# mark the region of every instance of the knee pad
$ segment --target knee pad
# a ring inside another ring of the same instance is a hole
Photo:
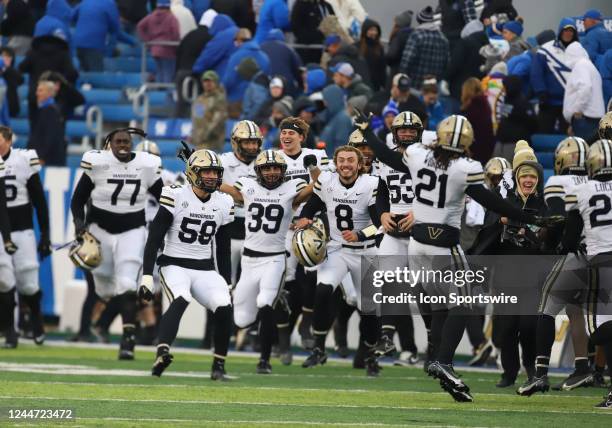
[[[38,278],[38,269],[36,268],[34,269],[29,269],[18,272],[16,272],[17,288],[19,293],[26,296],[32,296],[40,290]]]

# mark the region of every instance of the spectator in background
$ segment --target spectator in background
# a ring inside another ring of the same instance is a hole
[[[213,70],[209,70],[202,74],[201,80],[204,90],[203,94],[197,97],[192,106],[192,130],[191,143],[199,149],[209,149],[218,152],[223,150],[225,138],[225,124],[227,116],[227,102],[224,88],[219,84],[219,77]]]
[[[32,37],[34,29],[35,21],[30,10],[29,6],[25,0],[3,0],[4,8],[4,18],[0,25],[0,34],[8,39],[7,46],[13,49],[17,55],[25,55],[29,48],[32,41]]]
[[[451,55],[445,78],[449,84],[450,95],[456,100],[460,100],[461,96],[461,89],[464,82],[470,77],[475,77],[482,78],[484,75],[480,68],[484,64],[484,59],[479,53],[480,48],[487,45],[489,41],[484,30],[483,24],[477,20],[472,20],[461,31],[459,40],[455,42]]]
[[[36,150],[41,164],[48,166],[66,166],[66,143],[64,137],[64,124],[60,110],[56,104],[54,99],[56,87],[54,83],[49,81],[41,81],[37,83],[36,92],[36,100],[38,108],[35,121],[31,129],[30,136],[27,148]]]
[[[391,131],[391,126],[394,119],[399,113],[399,112],[395,106],[389,103],[388,105],[384,107],[382,113],[383,125],[376,133],[377,137],[383,142],[387,141],[387,136]]]
[[[236,48],[235,43],[236,36],[239,30],[232,19],[228,16],[223,14],[218,14],[214,19],[210,27],[209,32],[212,38],[200,53],[193,66],[192,70],[194,74],[200,75],[206,70],[214,70],[220,76],[224,76],[229,58]]]
[[[428,116],[424,105],[417,96],[413,95],[410,90],[411,82],[409,77],[405,74],[400,73],[393,76],[390,94],[391,96],[388,105],[392,103],[399,112],[406,111],[411,111],[419,117],[426,127]]]
[[[267,74],[260,70],[258,65],[254,59],[248,57],[243,59],[237,68],[238,75],[244,80],[249,82],[242,103],[242,110],[240,120],[251,120],[255,122],[259,125],[262,121],[257,115],[270,100],[270,91],[269,93],[270,80]]]
[[[500,98],[503,94],[503,80],[507,75],[507,64],[500,60],[489,72],[488,75],[483,78],[481,82],[482,87],[490,108],[491,114],[491,119],[493,124],[494,130],[497,128],[497,120],[498,108],[501,101]]]
[[[558,133],[565,134],[568,126],[562,114],[562,107],[565,89],[565,83],[571,71],[566,62],[565,48],[571,43],[578,40],[577,30],[573,18],[563,18],[559,25],[556,39],[543,44],[538,50],[532,62],[530,78],[531,87],[539,100],[538,133]]]
[[[243,58],[252,58],[258,65],[259,69],[267,74],[269,73],[270,61],[267,55],[261,49],[258,43],[254,40],[250,40],[251,36],[249,29],[241,29],[237,34],[235,42],[237,49],[229,58],[226,70],[222,80],[223,84],[227,93],[228,105],[228,113],[230,118],[237,119],[240,115],[241,106],[245,91],[249,82],[241,78],[237,72],[237,68]]]
[[[180,38],[179,25],[178,21],[174,15],[170,10],[170,0],[157,0],[157,6],[155,10],[138,23],[137,30],[139,37],[143,42],[148,43],[154,42],[150,46],[150,50],[156,64],[156,71],[155,78],[158,83],[168,83],[173,82],[176,65],[176,56],[177,46],[171,45],[155,44],[155,42],[178,42]]]
[[[178,21],[180,35],[179,40],[181,40],[190,32],[197,28],[196,22],[192,13],[184,4],[184,0],[171,0],[171,4],[170,9],[172,13]],[[159,0],[158,5],[159,7]]]
[[[66,80],[60,73],[52,71],[46,71],[40,75],[39,81],[49,81],[54,83],[55,87],[55,101],[61,113],[63,122],[64,122],[73,116],[75,108],[86,103],[85,97],[76,89],[76,87]]]
[[[291,11],[291,27],[297,44],[311,45],[314,44],[323,44],[325,37],[319,29],[319,26],[324,17],[334,14],[332,7],[326,0],[296,0]],[[297,48],[296,50],[304,63],[319,63],[321,60],[321,51],[318,49]]]
[[[529,141],[532,134],[536,132],[537,128],[537,124],[532,106],[527,98],[522,91],[522,79],[518,76],[510,75],[503,78],[503,84],[504,88],[503,103],[499,110],[499,119],[496,137],[497,141],[493,154],[496,157],[502,157],[511,162],[513,158],[515,145],[516,141],[521,140]]]
[[[428,124],[427,129],[434,131],[437,129],[437,125],[447,116],[439,99],[438,87],[436,79],[432,76],[426,76],[421,90],[422,94],[420,98],[421,102],[426,106],[428,117]]]
[[[362,81],[361,77],[355,74],[352,66],[348,63],[342,62],[344,63],[338,63],[335,67],[331,67],[330,70],[333,74],[333,79],[334,83],[343,89],[346,96],[348,98],[359,96],[365,96],[369,99],[372,95],[372,89]]]
[[[464,83],[462,88],[461,105],[461,112],[469,121],[472,125],[474,132],[474,141],[470,149],[473,159],[477,160],[484,165],[491,157],[495,144],[495,139],[491,117],[491,109],[482,88],[480,80],[476,78],[469,78]]]
[[[327,77],[325,73],[322,69],[316,68],[306,72],[305,86],[304,90],[306,95],[311,95],[319,92],[323,90],[327,83]]]
[[[286,0],[265,0],[259,14],[259,19],[255,36],[255,41],[258,43],[262,43],[272,29],[278,29],[282,31],[286,31],[290,28],[289,11]]]
[[[320,139],[325,145],[325,149],[330,157],[337,147],[347,144],[349,136],[353,129],[353,123],[347,112],[347,108],[342,89],[338,86],[333,84],[326,87],[322,92],[323,98],[325,105],[325,125],[320,135]]]
[[[302,85],[301,78],[301,73],[302,62],[295,50],[286,44],[284,33],[278,29],[274,29],[269,32],[266,39],[261,45],[261,51],[267,55],[270,61],[270,65],[268,71],[270,75],[280,75],[284,77],[286,85],[286,92],[292,96],[296,96]]]
[[[127,32],[133,33],[135,28],[139,21],[145,17],[148,13],[149,0],[116,0],[117,5],[121,20]]]
[[[214,10],[210,9],[203,14],[196,29],[187,34],[181,41],[177,49],[176,58],[176,72],[175,79],[178,98],[176,106],[176,111],[175,115],[178,117],[184,117],[189,115],[190,107],[188,102],[184,99],[182,90],[183,82],[188,76],[193,76],[192,69],[196,60],[206,45],[212,39],[208,29],[217,14]]]
[[[210,7],[219,13],[229,16],[238,28],[248,28],[253,34],[256,29],[256,23],[254,9],[252,0],[210,0]]]
[[[324,51],[322,55],[320,64],[323,69],[327,69],[329,61],[337,54],[342,46],[342,41],[339,35],[335,34],[330,34],[325,38],[324,43]]]
[[[17,90],[24,80],[20,73],[13,67],[15,56],[14,51],[8,47],[2,47],[0,50],[0,58],[2,62],[0,77],[4,79],[6,86],[6,93],[8,104],[9,113],[10,117],[18,117],[20,112],[20,103]]]
[[[603,83],[603,87],[604,105],[606,106],[606,110],[610,111],[612,107],[611,105],[612,95],[612,49],[609,49],[604,55],[600,57],[598,70],[601,76]]]
[[[416,89],[420,89],[423,79],[425,75],[432,75],[439,79],[443,78],[447,65],[450,54],[448,41],[444,35],[439,29],[433,18],[433,10],[430,5],[418,12],[417,18],[418,25],[410,35],[403,53],[400,65],[400,71],[410,76]]]
[[[191,5],[192,3],[191,9],[193,13],[194,17],[197,22],[199,22],[201,18],[206,11],[210,9],[211,5],[211,0],[191,0]]]
[[[34,31],[34,38],[43,35],[53,35],[57,37],[62,38],[70,45],[71,41],[70,25],[72,17],[73,11],[66,0],[49,0],[46,7],[46,14],[36,23]]]
[[[7,95],[8,91],[7,85],[4,79],[0,76],[0,125],[10,127],[10,113],[8,96]],[[2,61],[0,58],[0,64]]]
[[[584,14],[583,18],[585,33],[580,41],[588,53],[592,62],[596,64],[600,56],[604,55],[608,50],[612,48],[612,33],[605,28],[603,24],[603,17],[600,11],[595,9],[590,9]]]
[[[485,25],[489,25],[488,22],[494,19],[502,19],[505,21],[509,21],[517,19],[518,14],[512,3],[512,0],[490,0],[492,1],[487,1],[481,13],[480,19],[485,22]]]
[[[365,84],[370,85],[371,80],[370,79],[369,69],[368,65],[364,59],[360,54],[358,48],[353,44],[342,43],[340,47],[334,55],[332,55],[327,65],[329,69],[336,66],[337,64],[345,62],[350,64],[353,68],[356,74],[360,76]]]
[[[340,25],[354,40],[358,40],[360,36],[359,32],[363,23],[367,17],[367,13],[359,0],[327,0],[332,7]]]
[[[571,126],[571,134],[584,139],[588,139],[597,130],[600,118],[605,114],[602,79],[599,73],[589,58],[588,53],[579,42],[573,42],[566,48],[565,57],[566,63],[571,71],[566,83],[563,105],[563,115],[565,119]]]
[[[502,32],[503,37],[509,44],[509,50],[503,58],[506,62],[514,56],[522,54],[524,51],[529,50],[530,46],[522,38],[523,28],[522,21],[517,20],[515,21],[509,21],[504,24]]]
[[[394,17],[394,25],[390,34],[386,57],[387,63],[390,68],[390,76],[393,76],[398,73],[402,55],[409,36],[412,31],[412,24],[413,10],[407,10]]]
[[[530,76],[531,64],[536,52],[538,46],[555,39],[555,34],[553,30],[544,30],[535,36],[535,44],[531,38],[527,40],[532,40],[533,46],[527,51],[508,60],[507,65],[508,75],[520,76],[522,82],[522,91],[525,96],[530,97],[532,92],[530,84]]]
[[[375,92],[385,87],[386,83],[386,64],[384,48],[380,40],[381,36],[381,28],[378,22],[368,18],[363,22],[360,40],[356,44],[358,48],[360,56],[364,58],[368,68],[370,79],[370,86]]]
[[[264,149],[273,148],[279,148],[279,126],[283,119],[290,116],[293,108],[293,101],[291,97],[287,96],[273,103],[270,115],[268,121],[262,125],[265,131],[264,145]]]
[[[274,76],[269,81],[267,89],[267,98],[266,100],[255,113],[252,120],[256,121],[256,123],[263,123],[266,119],[270,117],[274,103],[275,103],[284,99],[293,104],[293,98],[286,93],[286,84],[282,76]]]
[[[439,5],[441,17],[441,30],[451,45],[451,49],[454,48],[454,44],[459,40],[461,31],[467,23],[478,19],[477,13],[473,0],[440,0]]]
[[[308,134],[301,147],[304,147],[313,149],[318,148],[316,140],[320,132],[320,124],[316,119],[316,106],[307,96],[301,96],[293,103],[293,116],[298,117],[306,122],[310,126]]]
[[[114,0],[84,0],[74,7],[73,19],[76,23],[73,39],[80,65],[80,69],[84,71],[103,71],[105,53],[113,50],[117,40],[132,45],[136,43],[134,38],[124,33],[121,29],[118,9]]]

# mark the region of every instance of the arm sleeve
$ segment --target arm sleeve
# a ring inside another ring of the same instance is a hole
[[[565,203],[562,197],[551,197],[546,199],[546,203],[548,207],[548,215],[566,215],[565,207]]]
[[[532,87],[535,94],[546,92],[546,86],[544,82],[543,73],[544,75],[545,60],[543,55],[539,53],[536,53],[533,58],[531,66],[530,75],[530,83]]]
[[[33,174],[26,183],[27,190],[33,205],[36,210],[36,214],[41,233],[41,237],[44,239],[49,239],[49,217],[48,208],[39,174]]]
[[[75,227],[77,230],[85,226],[85,206],[90,198],[92,190],[95,188],[93,183],[87,174],[83,174],[80,179],[75,189],[71,202],[71,210]]]
[[[465,193],[479,203],[485,208],[503,215],[511,219],[520,221],[524,223],[533,223],[533,215],[526,213],[521,209],[512,205],[511,204],[489,190],[481,184],[474,184],[468,186],[465,191]]]
[[[149,229],[148,235],[144,251],[143,266],[143,275],[152,275],[158,251],[164,239],[166,233],[172,224],[173,216],[165,207],[161,206],[160,207]]]
[[[402,154],[394,151],[390,149],[376,136],[372,130],[369,127],[365,132],[365,136],[368,146],[370,146],[374,152],[378,160],[398,171],[408,173],[410,172],[408,168],[404,163],[402,159]]]
[[[152,186],[148,188],[148,192],[155,197],[156,200],[159,200],[162,192],[163,187],[163,182],[161,178],[158,178],[153,184]]]
[[[578,247],[578,243],[580,242],[580,235],[582,231],[583,225],[582,221],[580,214],[578,210],[573,210],[568,213],[564,231],[561,243],[564,248],[570,251],[576,251]]]
[[[375,225],[377,229],[381,226],[380,215],[379,217],[377,206],[375,205],[370,205],[368,208],[368,212],[373,224]]]
[[[320,211],[325,211],[325,204],[320,198],[317,194],[313,194],[310,199],[306,203],[306,205],[302,209],[298,217],[303,217],[313,219],[316,213]]]
[[[225,280],[229,284],[231,284],[231,241],[229,231],[229,226],[225,225],[220,227],[215,235],[217,268],[219,273]]]
[[[6,199],[5,178],[1,176],[0,181],[0,230],[2,237],[4,241],[9,241],[11,238],[11,230],[10,223],[8,215],[8,210],[6,204]]]
[[[379,182],[378,190],[376,198],[376,207],[378,215],[379,216],[383,215],[382,214],[390,211],[390,200],[389,191],[385,181],[381,178]]]

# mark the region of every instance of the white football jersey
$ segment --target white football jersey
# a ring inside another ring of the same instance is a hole
[[[280,152],[284,157],[287,164],[286,176],[288,180],[292,179],[299,178],[307,182],[311,182],[309,171],[304,167],[303,162],[304,157],[311,154],[315,155],[317,159],[317,166],[323,171],[330,170],[331,163],[327,156],[326,151],[317,149],[302,148],[300,152],[297,156],[289,156],[281,150]]]
[[[382,162],[376,162],[376,173],[387,185],[389,193],[391,208],[391,212],[397,214],[406,214],[412,207],[414,196],[412,188],[412,181],[409,173],[400,172],[395,170]]]
[[[375,204],[380,177],[365,175],[360,175],[350,189],[341,184],[338,173],[322,172],[314,186],[314,192],[326,204],[326,211],[329,222],[330,236],[331,240],[337,243],[351,245],[363,245],[363,242],[353,244],[345,242],[342,236],[342,231],[346,230],[359,231],[372,224],[368,207]],[[373,239],[364,243],[369,244],[375,241]]]
[[[160,206],[168,210],[173,216],[173,222],[166,234],[163,254],[170,257],[196,260],[211,259],[213,255],[213,244],[215,235],[220,227],[232,222],[234,218],[234,206],[233,199],[228,195],[218,192],[213,192],[205,203],[196,196],[190,184],[185,185],[164,187],[160,199]]]
[[[33,175],[38,173],[41,168],[38,156],[35,150],[11,149],[9,156],[4,162],[5,172],[6,201],[9,208],[26,205],[30,203],[30,199],[27,188],[27,182]]]
[[[114,156],[110,150],[92,150],[84,154],[80,165],[95,186],[91,194],[92,206],[117,214],[135,213],[144,209],[147,201],[147,190],[161,177],[161,159],[157,156],[144,152],[133,152],[134,158],[128,162],[121,162]]]
[[[433,151],[422,144],[418,143],[407,147],[403,157],[403,161],[410,171],[415,198],[413,202],[413,210],[416,223],[428,223],[445,224],[457,228],[461,228],[461,218],[464,211],[466,196],[464,192],[469,185],[484,185],[484,174],[482,165],[477,161],[466,157],[462,157],[452,160],[446,170],[441,169],[436,166]]]
[[[303,179],[295,179],[286,181],[276,189],[268,189],[258,183],[255,179],[244,177],[237,181],[234,185],[243,195],[245,211],[245,236],[244,247],[254,251],[269,253],[277,253],[285,251],[285,244],[286,234],[289,229],[293,211],[292,206],[295,196],[308,185]]]
[[[558,197],[563,199],[566,194],[572,194],[574,187],[587,182],[589,177],[586,175],[552,175],[547,181],[544,188],[544,196],[546,203],[551,198]]]
[[[236,156],[234,152],[227,152],[220,155],[221,163],[224,168],[223,179],[223,183],[233,186],[241,177],[248,177],[255,178],[256,176],[254,169],[254,161],[247,164],[239,160]],[[241,205],[237,204],[235,214],[236,217],[245,217],[245,208]]]
[[[5,176],[5,167],[4,162],[1,156],[0,158],[0,178],[6,177]]]

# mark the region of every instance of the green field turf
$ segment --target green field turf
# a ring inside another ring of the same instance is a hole
[[[7,408],[74,409],[76,419],[71,422],[61,422],[61,426],[217,426],[221,427],[248,426],[376,426],[380,427],[425,426],[573,427],[612,427],[612,411],[592,409],[605,393],[603,389],[586,388],[564,393],[552,393],[526,398],[515,395],[514,390],[499,390],[494,386],[499,374],[463,371],[464,378],[474,392],[475,402],[470,404],[458,404],[419,368],[384,367],[379,378],[366,378],[363,370],[354,370],[345,362],[330,362],[324,366],[306,370],[296,363],[288,368],[273,360],[273,375],[255,375],[256,358],[230,355],[226,365],[229,374],[238,378],[230,382],[216,383],[207,379],[212,356],[175,352],[175,361],[160,379],[149,375],[154,353],[137,349],[137,360],[119,363],[116,349],[81,348],[66,346],[34,346],[21,344],[16,350],[0,350],[0,409],[6,416]],[[32,426],[32,420],[17,422],[1,419],[0,426]],[[49,426],[58,424],[38,421],[33,426]]]

